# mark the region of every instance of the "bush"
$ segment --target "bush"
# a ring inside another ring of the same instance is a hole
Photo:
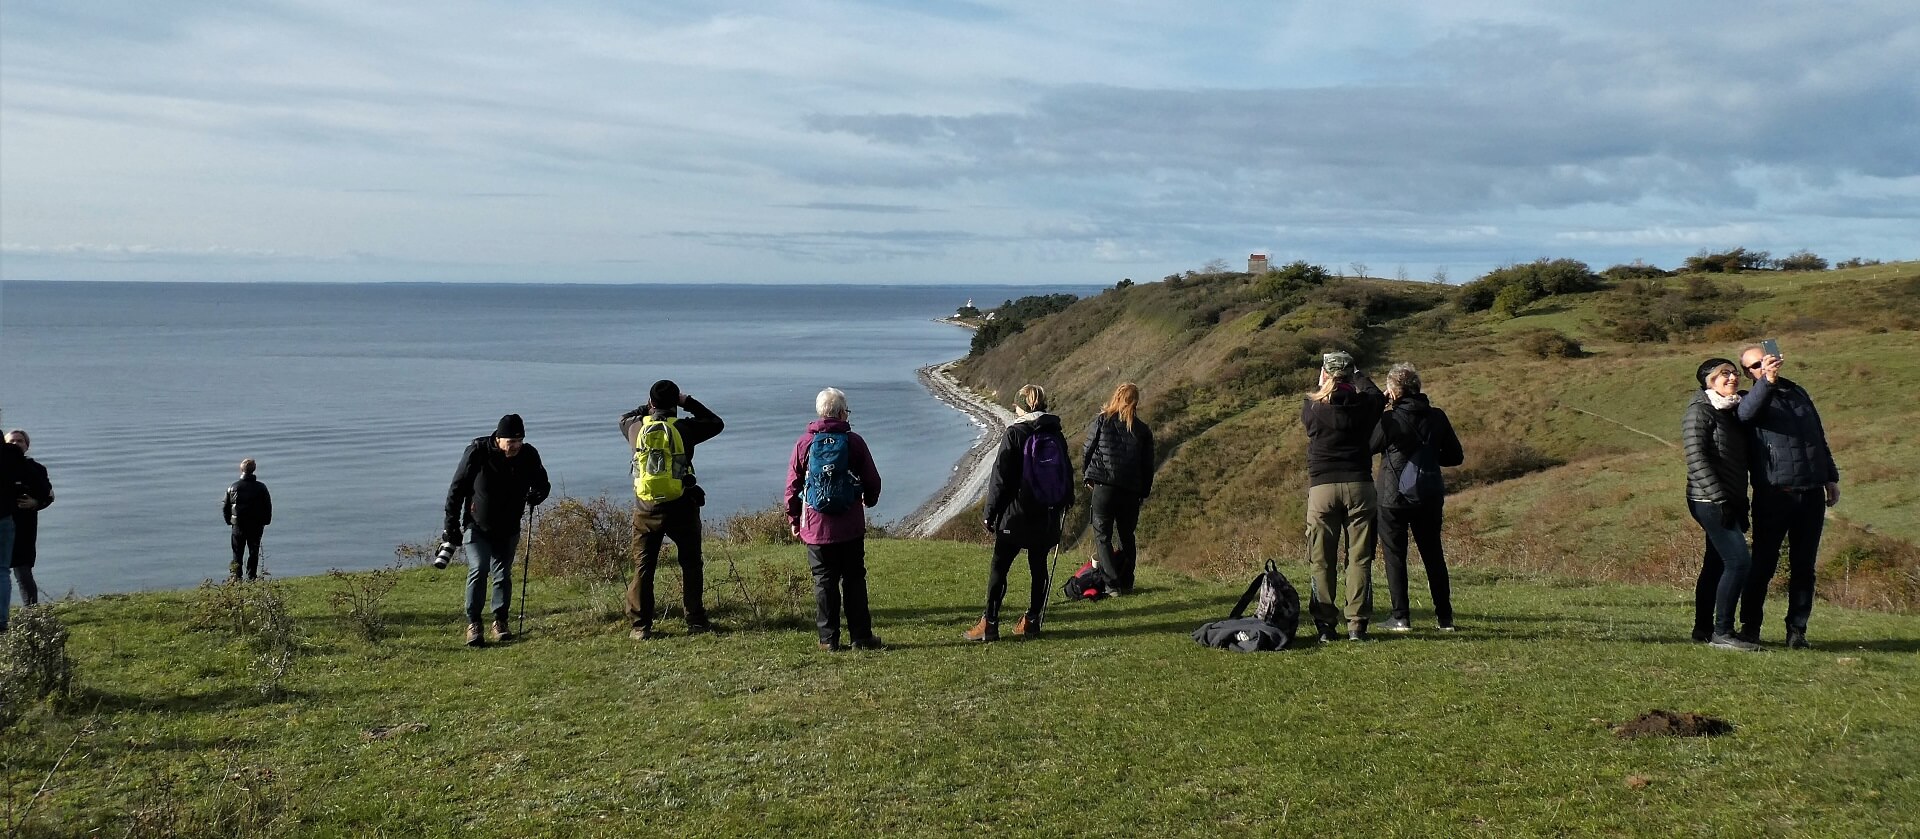
[[[602,495],[588,499],[563,497],[536,520],[529,570],[560,577],[608,581],[625,579],[631,573],[634,503],[630,498],[615,499]]]
[[[785,509],[776,504],[759,510],[742,512],[724,520],[718,529],[725,540],[736,544],[749,545],[759,544],[778,545],[799,544],[799,540],[792,534]]]
[[[1600,278],[1583,262],[1571,259],[1550,260],[1543,258],[1530,263],[1500,267],[1461,287],[1455,294],[1456,306],[1467,312],[1489,310],[1503,303],[1509,313],[1516,312],[1527,304],[1546,297],[1594,290],[1601,287]]]
[[[1832,552],[1819,564],[1821,598],[1846,607],[1879,609],[1896,612],[1911,612],[1920,607],[1920,547],[1912,542],[1873,532],[1844,521],[1834,535]],[[1786,579],[1784,572],[1776,578],[1776,583]]]
[[[1617,264],[1599,273],[1606,280],[1617,282],[1630,279],[1658,279],[1670,277],[1673,273],[1639,261],[1629,264]]]
[[[1583,352],[1581,345],[1575,340],[1556,330],[1548,329],[1535,329],[1521,333],[1516,340],[1518,347],[1527,354],[1543,359],[1552,358],[1570,358],[1582,356]]]
[[[338,583],[340,587],[328,594],[328,602],[347,622],[359,637],[371,644],[380,645],[387,635],[387,622],[384,610],[384,600],[399,583],[398,567],[357,573],[349,573],[337,569],[329,570],[328,576]]]
[[[0,635],[0,729],[4,729],[20,717],[29,705],[48,699],[64,700],[69,694],[73,672],[73,662],[67,655],[68,630],[49,604],[21,608],[13,617],[8,632]]]
[[[296,657],[305,643],[292,617],[283,592],[276,583],[234,581],[218,584],[208,581],[200,586],[188,608],[188,625],[191,630],[220,632],[243,642],[257,654],[247,669],[262,697],[274,698],[285,694],[285,684],[294,670]]]
[[[1505,436],[1482,436],[1462,441],[1467,459],[1462,466],[1447,473],[1448,491],[1456,491],[1473,486],[1500,482],[1562,465],[1564,461],[1545,455],[1524,442]]]
[[[1684,271],[1688,273],[1726,273],[1733,274],[1748,270],[1760,270],[1770,267],[1773,263],[1769,253],[1765,251],[1750,252],[1743,248],[1735,248],[1729,251],[1714,253],[1703,250],[1685,260]]]
[[[1781,270],[1790,271],[1822,271],[1828,269],[1828,261],[1804,249],[1779,260],[1777,265]]]
[[[1670,280],[1630,280],[1620,283],[1598,305],[1604,330],[1610,337],[1629,342],[1653,342],[1688,337],[1701,328],[1726,319],[1739,307],[1743,298],[1737,289],[1718,284],[1705,276],[1688,276],[1684,283],[1676,287]]]

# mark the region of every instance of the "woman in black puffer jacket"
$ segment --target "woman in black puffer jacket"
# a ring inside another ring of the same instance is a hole
[[[1082,456],[1082,471],[1086,485],[1091,489],[1091,524],[1095,538],[1095,566],[1108,576],[1114,594],[1129,594],[1134,586],[1136,550],[1135,532],[1142,503],[1150,495],[1154,471],[1154,442],[1150,428],[1136,416],[1140,392],[1136,384],[1129,382],[1119,385],[1104,408],[1088,426]]]
[[[1696,583],[1693,640],[1732,650],[1757,651],[1760,646],[1734,636],[1734,615],[1753,561],[1744,534],[1748,527],[1747,479],[1748,475],[1748,436],[1737,420],[1737,407],[1744,393],[1738,391],[1739,373],[1734,361],[1713,357],[1700,364],[1695,376],[1701,387],[1687,407],[1681,428],[1687,469],[1687,496],[1691,514],[1707,536],[1702,567]]]

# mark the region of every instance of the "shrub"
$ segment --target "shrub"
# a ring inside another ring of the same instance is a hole
[[[744,545],[764,544],[777,545],[799,544],[799,540],[791,532],[785,509],[776,504],[759,510],[742,512],[723,520],[718,529],[726,541]]]
[[[1741,304],[1742,296],[1737,289],[1721,285],[1704,276],[1688,276],[1678,288],[1669,280],[1630,280],[1622,282],[1603,298],[1598,307],[1604,329],[1611,337],[1628,342],[1650,342],[1685,337],[1700,328],[1726,319]]]
[[[1828,261],[1804,249],[1778,260],[1778,266],[1781,270],[1790,271],[1822,271],[1828,269]]]
[[[246,644],[257,654],[248,669],[257,690],[264,698],[283,696],[285,683],[294,670],[296,656],[304,644],[280,586],[270,582],[229,582],[218,584],[208,580],[200,586],[188,607],[188,625],[191,630],[221,632]]]
[[[1546,455],[1524,442],[1505,436],[1478,436],[1462,442],[1467,456],[1464,465],[1447,473],[1448,491],[1455,491],[1476,485],[1491,484],[1562,465],[1563,461]]]
[[[1875,259],[1868,259],[1860,257],[1853,257],[1839,262],[1836,267],[1843,269],[1875,266],[1883,264],[1881,260]]]
[[[346,621],[359,637],[371,644],[381,644],[387,635],[387,623],[383,602],[399,582],[397,567],[350,574],[337,569],[329,570],[328,575],[340,586],[328,595],[328,602]]]
[[[1841,523],[1831,552],[1820,564],[1820,596],[1834,603],[1851,608],[1868,608],[1910,613],[1920,606],[1920,547],[1912,542],[1873,532],[1849,523]],[[1785,579],[1787,574],[1776,576],[1776,584]]]
[[[0,635],[0,730],[10,725],[23,714],[28,705],[48,699],[63,700],[68,696],[73,673],[73,662],[66,654],[69,632],[50,605],[37,605],[20,609],[12,618],[9,631]]]
[[[1536,329],[1520,333],[1515,342],[1523,352],[1542,359],[1580,357],[1583,353],[1581,345],[1575,340],[1556,330],[1548,329]]]
[[[991,313],[991,319],[983,322],[973,335],[969,353],[970,357],[980,355],[1011,336],[1024,330],[1028,323],[1063,310],[1079,299],[1075,295],[1062,293],[1049,295],[1032,295],[1005,301]]]
[[[1715,253],[1703,250],[1685,260],[1684,271],[1690,273],[1739,273],[1743,271],[1765,269],[1773,264],[1769,252],[1763,251],[1750,252],[1743,248],[1735,248],[1729,251]]]
[[[632,553],[634,502],[624,497],[618,501],[602,495],[588,499],[563,497],[536,519],[529,570],[556,576],[589,580],[617,580],[626,578],[632,566]]]
[[[1702,340],[1717,343],[1730,343],[1748,340],[1758,335],[1760,331],[1759,326],[1750,321],[1736,319],[1724,321],[1708,325],[1701,333]]]
[[[1672,272],[1639,261],[1629,264],[1617,264],[1599,273],[1606,280],[1617,282],[1630,279],[1658,279],[1672,276]]]
[[[1504,299],[1508,312],[1516,312],[1527,303],[1550,296],[1595,290],[1601,286],[1600,280],[1584,262],[1566,258],[1551,260],[1543,258],[1529,263],[1498,268],[1463,286],[1455,293],[1455,303],[1461,310],[1471,312],[1492,309]]]

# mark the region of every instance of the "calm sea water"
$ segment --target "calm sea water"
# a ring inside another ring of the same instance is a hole
[[[615,427],[617,415],[642,403],[649,383],[670,377],[728,421],[726,433],[699,448],[697,467],[709,494],[708,519],[776,503],[783,487],[785,460],[823,385],[847,390],[855,426],[869,440],[886,483],[876,519],[898,519],[936,492],[979,429],[918,386],[915,369],[964,355],[970,333],[934,320],[972,297],[985,305],[1022,294],[1062,290],[996,287],[598,286],[388,284],[122,284],[15,282],[0,283],[0,423],[30,430],[33,456],[49,468],[58,501],[43,513],[37,574],[48,596],[183,587],[224,575],[230,552],[218,507],[240,459],[253,456],[275,499],[275,523],[266,531],[265,564],[279,576],[382,566],[401,542],[423,542],[437,532],[446,487],[463,446],[507,412],[520,412],[559,492],[580,496],[630,494],[629,458]]]

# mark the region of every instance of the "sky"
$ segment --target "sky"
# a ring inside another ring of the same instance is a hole
[[[796,0],[781,3],[426,0],[405,3],[8,0],[0,8],[0,279],[581,282],[1100,283],[1147,280],[1256,252],[1379,276],[1464,281],[1509,262],[1572,256],[1598,268],[1638,259],[1668,268],[1705,248],[1893,259],[1920,258],[1920,17],[1910,0],[1693,2],[1000,2],[996,0]]]

